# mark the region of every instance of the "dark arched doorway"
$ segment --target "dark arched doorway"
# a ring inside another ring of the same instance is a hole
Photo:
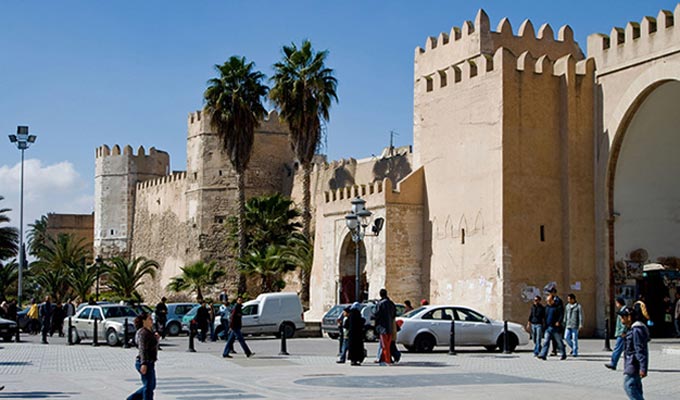
[[[651,316],[657,326],[654,330],[656,336],[664,335],[670,327],[664,321],[663,298],[674,294],[678,276],[677,271],[643,272],[644,264],[662,262],[680,256],[680,187],[678,180],[680,173],[680,81],[664,81],[649,87],[630,108],[612,145],[612,156],[610,161],[608,183],[609,233],[609,260],[612,267],[611,280],[612,298],[621,295],[628,298],[629,304],[637,294],[645,295],[649,311],[655,310]]]
[[[356,264],[355,242],[352,239],[349,233],[345,238],[341,247],[339,263],[340,289],[340,303],[350,303],[355,301]],[[360,286],[361,300],[367,299],[368,287],[365,270],[366,262],[366,249],[363,242],[359,242],[360,260]]]

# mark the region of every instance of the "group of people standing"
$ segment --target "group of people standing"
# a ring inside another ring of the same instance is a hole
[[[27,314],[28,320],[27,325],[27,329],[30,334],[42,333],[41,343],[48,344],[47,338],[48,334],[50,337],[57,333],[59,337],[64,337],[64,319],[75,315],[76,307],[70,299],[63,303],[60,302],[52,303],[50,295],[47,295],[42,303],[38,304],[36,299],[31,299],[31,305]]]
[[[571,348],[570,355],[577,358],[579,354],[578,340],[579,332],[582,328],[584,319],[582,307],[578,302],[575,294],[571,293],[567,296],[567,302],[566,306],[557,294],[557,289],[553,287],[549,290],[545,307],[540,296],[535,296],[527,324],[527,328],[531,333],[534,344],[534,357],[545,361],[552,343],[552,354],[556,355],[560,351],[562,361],[567,358],[565,343]]]
[[[401,354],[397,348],[396,343],[397,328],[396,321],[396,307],[394,303],[388,296],[386,289],[380,289],[380,301],[376,304],[375,316],[375,331],[379,338],[379,346],[375,362],[381,365],[389,365],[400,360]],[[366,321],[361,314],[362,306],[358,301],[344,309],[339,319],[341,332],[342,345],[337,363],[345,363],[348,357],[352,365],[361,365],[367,355],[364,346],[364,334]]]

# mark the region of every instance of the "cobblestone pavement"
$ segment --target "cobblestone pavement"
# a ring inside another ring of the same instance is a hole
[[[157,365],[158,379],[157,398],[190,400],[217,399],[308,399],[345,398],[358,395],[371,399],[487,399],[491,397],[509,399],[539,398],[548,395],[552,398],[624,399],[621,371],[608,371],[602,365],[610,359],[608,353],[601,351],[602,340],[581,340],[581,357],[559,361],[555,356],[546,361],[535,360],[526,347],[513,354],[488,353],[482,350],[463,350],[453,357],[444,352],[417,354],[404,353],[401,364],[390,367],[379,367],[370,358],[360,367],[336,364],[334,353],[338,346],[328,339],[298,339],[289,341],[290,357],[278,356],[278,342],[274,340],[250,340],[249,344],[257,354],[248,360],[240,352],[229,360],[221,358],[222,343],[197,344],[197,353],[186,353],[186,338],[174,338],[165,342]],[[7,386],[0,394],[0,399],[123,399],[139,385],[139,377],[132,365],[137,350],[84,345],[66,346],[61,339],[54,339],[50,345],[39,345],[30,337],[27,342],[0,344],[0,385]],[[677,398],[680,391],[680,355],[674,349],[680,348],[680,340],[654,340],[651,347],[650,375],[643,381],[647,399],[664,399]],[[375,344],[369,344],[369,354],[375,354]]]

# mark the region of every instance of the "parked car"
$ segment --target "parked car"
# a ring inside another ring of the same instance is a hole
[[[254,300],[243,303],[242,334],[269,335],[274,335],[280,338],[280,332],[283,331],[287,338],[293,337],[296,331],[304,328],[304,318],[302,306],[299,298],[296,293],[262,293]]]
[[[71,336],[75,344],[84,339],[91,340],[94,336],[94,321],[97,320],[97,334],[98,340],[105,340],[108,345],[115,346],[121,343],[124,338],[125,333],[123,329],[127,329],[128,334],[130,338],[134,338],[135,330],[133,321],[137,314],[132,308],[123,305],[109,304],[102,305],[85,305],[72,319]],[[123,326],[126,318],[129,320],[126,328]]]
[[[14,337],[18,329],[18,324],[14,321],[2,318],[0,318],[0,336],[3,340],[7,342],[11,341]]]
[[[17,320],[19,329],[24,332],[30,332],[30,329],[29,324],[31,321],[30,317],[29,319],[28,317],[28,313],[31,307],[27,306],[26,308],[17,312]]]
[[[76,309],[76,313],[81,310],[85,307],[91,304],[87,303],[89,302],[83,302],[79,304]],[[109,301],[97,301],[96,304],[99,305],[104,305],[115,304]]]
[[[194,307],[198,305],[197,303],[168,303],[166,305],[168,310],[167,319],[165,326],[166,331],[169,336],[175,336],[179,335],[182,331],[182,318]],[[155,311],[152,315],[155,325],[156,319]]]
[[[334,306],[326,313],[322,319],[321,331],[325,333],[332,339],[337,339],[339,336],[339,331],[337,323],[337,319],[345,308],[352,304],[340,304]],[[378,337],[375,333],[375,312],[377,305],[377,300],[369,300],[368,302],[362,303],[361,316],[365,319],[366,323],[364,330],[364,340],[372,342],[377,341]],[[396,315],[401,316],[405,310],[405,306],[402,304],[395,304],[397,312]]]
[[[188,332],[189,330],[190,321],[195,318],[198,309],[201,305],[197,304],[186,314],[182,318],[182,331]],[[219,312],[220,304],[212,304],[215,315],[215,326],[219,325],[220,321]]]
[[[483,346],[489,351],[504,348],[504,323],[489,318],[477,311],[468,307],[453,305],[431,305],[418,308],[398,318],[396,323],[400,328],[397,338],[397,343],[402,344],[408,351],[423,352],[430,352],[437,346],[449,346],[451,323],[455,318],[455,346]],[[508,321],[509,339],[509,350],[513,351],[519,345],[526,345],[529,341],[529,336],[522,325]]]
[[[135,311],[138,315],[144,312],[151,315],[155,311],[151,307],[145,304],[138,304],[134,305],[127,305]]]

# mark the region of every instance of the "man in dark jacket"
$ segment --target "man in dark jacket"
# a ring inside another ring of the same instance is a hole
[[[375,331],[379,336],[380,344],[382,351],[381,365],[386,364],[391,364],[391,346],[393,327],[396,314],[396,306],[388,297],[386,289],[382,288],[379,293],[381,298],[377,305],[375,315]]]
[[[554,297],[551,293],[547,298],[546,317],[546,331],[544,335],[544,340],[542,344],[542,348],[538,357],[539,359],[546,360],[550,342],[552,339],[557,345],[557,347],[561,353],[561,360],[567,359],[566,352],[562,338],[562,326],[563,314],[562,307],[555,301]]]
[[[203,300],[202,299],[198,301],[200,306],[196,313],[195,319],[197,326],[200,331],[199,337],[199,341],[205,342],[206,337],[208,328],[209,320],[209,314],[207,309]]]
[[[527,325],[527,329],[530,330],[534,344],[534,356],[538,358],[541,348],[541,343],[543,339],[543,333],[545,322],[545,307],[541,303],[541,296],[536,295],[534,299]]]
[[[232,358],[229,354],[233,346],[234,341],[238,340],[240,345],[245,353],[246,357],[250,357],[254,354],[249,348],[241,332],[242,324],[242,297],[238,295],[237,301],[231,312],[229,325],[231,330],[223,352],[223,357],[228,358]]]
[[[650,336],[648,328],[642,321],[643,316],[637,314],[639,313],[627,307],[618,312],[622,322],[629,330],[626,334],[625,338],[624,369],[624,389],[629,398],[633,400],[643,399],[643,395],[642,378],[647,377],[649,355],[648,348],[648,344]]]
[[[166,325],[167,321],[168,309],[166,303],[167,300],[166,297],[162,297],[160,302],[156,305],[155,312],[156,330],[160,335],[164,340],[166,336]]]
[[[42,327],[42,344],[48,344],[47,339],[47,335],[50,329],[52,317],[52,305],[50,301],[50,296],[46,296],[44,303],[40,305],[39,310],[39,316]]]

